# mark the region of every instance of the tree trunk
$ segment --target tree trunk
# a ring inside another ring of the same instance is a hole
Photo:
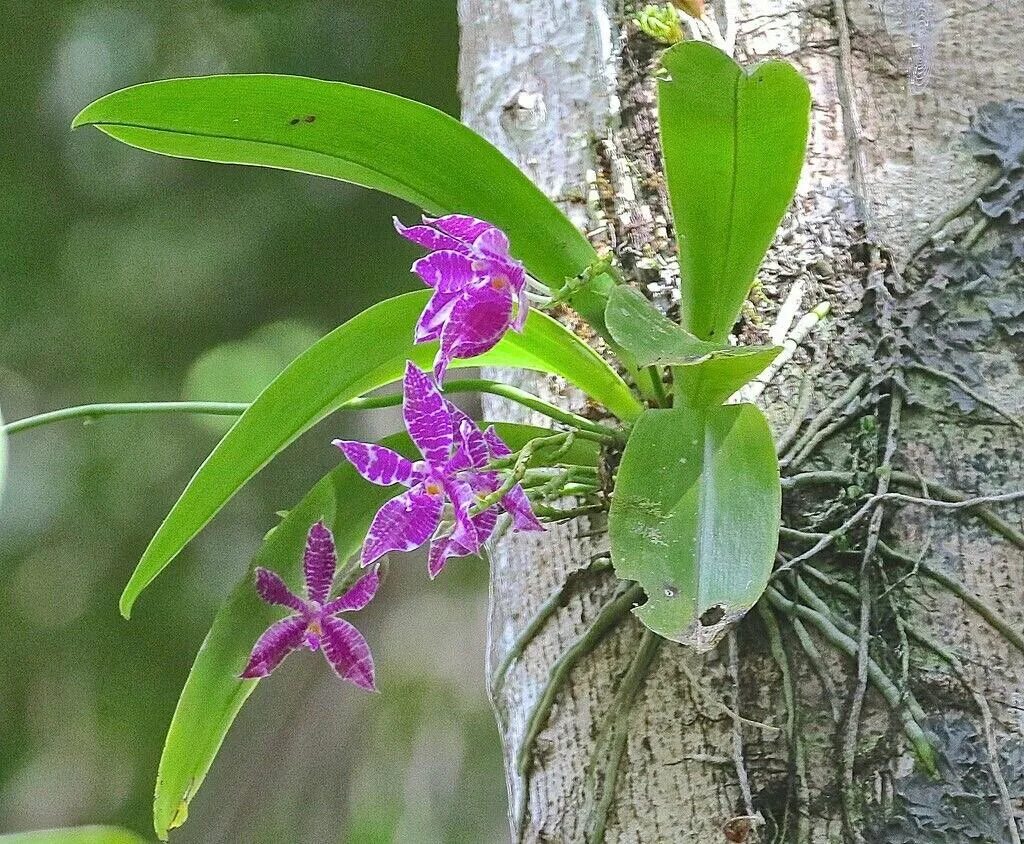
[[[542,607],[568,583],[558,609],[525,645],[494,697],[504,744],[513,839],[530,841],[1019,841],[1011,813],[1023,814],[1024,658],[1010,640],[1024,632],[1024,564],[1021,505],[999,504],[1003,523],[960,511],[884,506],[879,524],[849,532],[858,556],[833,553],[817,560],[853,594],[828,593],[826,609],[845,623],[852,656],[806,619],[795,625],[785,610],[800,599],[795,579],[741,624],[737,635],[702,657],[672,642],[659,646],[630,615],[573,663],[565,660],[617,593],[617,582],[604,570],[576,575],[608,546],[597,522],[502,539],[492,551],[491,676]],[[964,135],[978,107],[1024,91],[1024,32],[1013,3],[944,0],[823,0],[749,0],[740,6],[738,59],[747,66],[769,56],[794,61],[811,82],[814,105],[809,156],[795,206],[763,268],[741,336],[761,340],[795,284],[803,291],[803,309],[828,300],[834,315],[759,400],[781,434],[796,412],[804,422],[797,436],[809,441],[815,417],[863,372],[864,389],[832,414],[849,422],[800,468],[843,472],[844,484],[884,488],[890,475],[873,471],[892,462],[894,490],[941,497],[941,487],[915,485],[918,475],[973,494],[1012,490],[1024,475],[1024,436],[1018,426],[1024,404],[1018,319],[1024,308],[1018,269],[987,263],[983,283],[999,290],[988,307],[962,258],[958,277],[921,236],[996,170],[972,156]],[[672,238],[656,136],[652,72],[660,48],[632,22],[633,5],[610,0],[461,0],[463,119],[513,158],[664,308],[672,304]],[[787,492],[786,524],[829,531],[855,510],[841,486]],[[1000,223],[973,226],[982,216],[970,205],[949,221],[947,231],[975,256],[1008,247],[1014,232]],[[936,781],[914,772],[905,739],[917,723],[947,761]],[[521,385],[572,407],[580,401],[550,376],[535,375]],[[897,698],[887,704],[869,670],[869,655],[892,680]],[[964,602],[977,595],[1006,625],[1001,634]],[[529,740],[531,718],[548,694],[554,704],[534,740]],[[920,350],[931,369],[956,372],[960,385],[911,366]],[[965,280],[964,300],[940,310],[935,303]],[[943,332],[954,319],[975,332],[960,343]],[[524,419],[503,404],[487,401],[488,416]],[[929,636],[961,659],[952,666],[929,646]],[[552,666],[569,667],[563,682],[548,690]],[[798,405],[798,386],[807,374],[810,406]],[[776,729],[736,720],[737,713]],[[999,404],[1002,416],[977,399]]]

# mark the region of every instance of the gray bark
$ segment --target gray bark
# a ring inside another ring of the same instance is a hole
[[[740,12],[739,60],[750,65],[762,57],[782,56],[798,65],[811,82],[814,104],[809,156],[795,207],[760,275],[765,296],[755,305],[768,324],[795,280],[807,286],[806,306],[828,299],[836,317],[761,401],[781,429],[792,414],[799,371],[816,359],[814,410],[836,397],[848,380],[849,347],[872,275],[871,246],[898,262],[925,228],[966,193],[984,171],[962,143],[969,116],[984,102],[1019,95],[1024,86],[1024,32],[1012,3],[948,0],[941,6],[920,0],[803,3],[747,0]],[[630,617],[575,667],[531,753],[532,767],[524,778],[516,765],[529,717],[556,661],[583,633],[616,590],[613,577],[589,575],[514,665],[495,703],[502,725],[513,835],[529,841],[581,841],[599,838],[603,803],[609,804],[605,841],[646,842],[749,840],[732,820],[747,813],[734,753],[736,728],[722,701],[752,718],[785,727],[786,711],[781,680],[759,622],[750,618],[741,626],[739,704],[729,675],[726,647],[700,657],[671,642],[659,650],[625,719],[629,730],[621,767],[613,785],[600,769],[588,776],[594,747],[642,638],[643,627]],[[599,243],[615,250],[631,277],[665,305],[672,270],[651,257],[670,254],[671,235],[659,171],[649,71],[653,46],[628,23],[620,3],[612,0],[461,0],[463,120],[502,148]],[[783,840],[843,841],[836,759],[842,736],[815,676],[787,631],[786,642],[798,692],[797,747],[782,732],[742,726],[745,763],[755,807],[765,813],[797,809]],[[980,411],[965,417],[950,411],[944,386],[922,387],[932,405],[904,413],[896,467],[974,492],[1013,489],[1024,475],[1024,442],[1019,431]],[[888,510],[886,536],[915,542],[933,565],[955,575],[1005,617],[1015,631],[1024,631],[1024,566],[1021,551],[973,520],[918,509]],[[542,604],[607,544],[575,523],[537,535],[507,537],[492,550],[491,634],[492,670]],[[971,681],[991,702],[999,744],[1024,731],[1024,660],[1002,637],[943,590],[923,591],[913,619],[961,654]],[[895,719],[869,690],[853,787],[870,812],[887,803],[909,768]],[[1019,352],[1004,344],[984,352],[985,393],[1019,416],[1024,408]],[[970,695],[927,692],[957,685],[940,665],[915,655],[912,684],[930,712],[978,715]],[[845,707],[857,687],[851,661],[825,655]],[[526,388],[572,406],[579,400],[549,376],[520,376]],[[849,469],[854,446],[847,442],[829,452],[834,468]],[[502,404],[488,401],[487,416],[524,419]],[[743,329],[746,340],[764,336],[754,320]],[[1019,529],[1021,508],[1000,511]]]

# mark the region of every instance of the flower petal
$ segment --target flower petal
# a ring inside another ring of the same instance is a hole
[[[416,325],[414,333],[414,343],[428,342],[439,338],[444,325],[450,316],[451,312],[460,295],[458,292],[436,290],[428,302]]]
[[[486,277],[474,268],[474,261],[465,254],[450,250],[441,250],[433,253],[417,260],[412,266],[412,270],[423,280],[425,284],[439,292],[449,294],[461,291],[475,284],[480,284]]]
[[[393,217],[393,223],[397,232],[406,239],[430,251],[445,249],[449,250],[468,251],[468,245],[461,242],[457,239],[445,234],[441,231],[428,225],[421,225],[405,226],[397,217]]]
[[[475,252],[504,263],[514,263],[509,256],[509,249],[510,245],[507,236],[498,228],[490,226],[479,233],[473,241],[473,248]]]
[[[467,292],[455,305],[441,335],[441,345],[434,367],[435,377],[440,384],[449,364],[454,358],[470,358],[488,351],[495,346],[510,326],[511,320],[512,300],[507,286],[499,290],[487,285]]]
[[[470,417],[458,410],[458,417],[453,414],[456,424],[456,437],[461,449],[467,456],[472,467],[480,468],[486,465],[490,460],[490,456],[488,446],[483,434]]]
[[[525,324],[529,311],[529,302],[525,285],[519,289],[517,296],[516,313],[511,326],[513,330],[521,333],[524,329]]]
[[[449,235],[467,244],[471,244],[482,234],[487,230],[495,228],[492,224],[468,215],[452,214],[436,218],[423,217],[423,221],[428,225],[432,226]]]
[[[327,660],[338,676],[368,691],[376,691],[374,663],[368,644],[362,635],[354,626],[344,620],[328,616],[322,619],[323,636],[321,642],[323,652]]]
[[[453,506],[455,517],[454,529],[451,535],[452,540],[470,553],[475,553],[480,547],[475,525],[470,514],[471,509],[476,502],[476,498],[470,486],[466,483],[452,479],[446,479],[444,486],[446,495]]]
[[[415,474],[412,462],[396,452],[383,446],[350,441],[334,440],[332,444],[339,448],[360,475],[367,480],[377,485],[389,486],[397,482],[410,487]]]
[[[377,567],[362,577],[351,587],[338,597],[327,603],[323,608],[323,614],[330,615],[341,612],[362,610],[372,599],[376,594],[380,581]]]
[[[337,564],[335,546],[333,536],[321,520],[309,529],[303,562],[307,595],[309,600],[321,603],[327,600],[331,589]]]
[[[486,441],[492,457],[497,458],[505,457],[512,453],[511,449],[504,442],[497,433],[493,426],[489,426],[484,433],[484,437]]]
[[[428,574],[431,580],[437,577],[443,569],[450,557],[457,556],[463,556],[467,553],[456,546],[450,537],[443,537],[432,541],[428,556]]]
[[[301,616],[290,616],[271,625],[257,641],[253,649],[249,660],[241,675],[242,678],[251,679],[264,677],[270,674],[290,652],[301,644],[307,625],[306,620]]]
[[[269,604],[284,606],[299,612],[305,609],[305,602],[291,591],[282,579],[274,572],[262,567],[256,567],[256,590],[262,600]]]
[[[368,565],[390,551],[409,551],[426,542],[435,531],[440,521],[444,501],[443,496],[426,494],[417,486],[386,503],[376,514],[367,534],[361,554],[363,565]]]
[[[497,508],[491,508],[471,518],[477,534],[478,548],[475,550],[464,547],[454,540],[452,536],[447,536],[436,539],[431,543],[428,559],[428,573],[431,579],[436,578],[451,557],[457,557],[470,556],[479,553],[479,546],[489,538],[493,532],[497,522]]]
[[[525,531],[545,531],[544,527],[533,512],[532,507],[521,485],[517,484],[503,497],[501,502],[503,507],[512,517],[513,525],[516,530]]]
[[[453,444],[453,427],[452,418],[446,402],[429,376],[409,361],[405,370],[403,413],[405,424],[410,436],[428,463],[443,465],[449,457]]]

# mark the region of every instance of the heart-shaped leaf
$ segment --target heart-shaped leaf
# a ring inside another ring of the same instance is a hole
[[[793,197],[803,163],[809,124],[810,98],[807,83],[790,64],[766,61],[748,74],[720,50],[705,42],[686,42],[668,49],[661,60],[671,79],[659,82],[659,110],[666,175],[679,247],[683,326],[702,340],[723,340],[733,325],[779,223]]]
[[[556,289],[594,264],[598,257],[588,241],[543,192],[493,145],[444,112],[392,94],[343,83],[283,75],[247,74],[170,79],[139,85],[111,93],[87,106],[74,120],[73,127],[93,125],[120,142],[152,152],[183,158],[286,169],[347,181],[398,196],[433,214],[459,213],[472,215],[497,225],[510,236],[513,254],[524,262],[531,275]],[[569,301],[596,329],[601,330],[605,296],[598,291],[612,283],[605,275],[573,294]]]
[[[625,286],[617,286],[610,292],[605,318],[609,332],[620,345],[633,355],[640,366],[672,366],[674,370],[675,403],[698,407],[720,404],[767,367],[781,351],[780,347],[770,346],[731,347],[700,340],[665,317],[639,292]]]
[[[413,345],[413,328],[431,293],[427,290],[405,294],[377,304],[335,329],[292,362],[260,395],[231,428],[196,473],[152,539],[121,596],[120,609],[127,618],[138,595],[233,496],[282,449],[345,402],[401,378],[406,359],[428,368],[436,351],[436,343]],[[462,367],[489,365],[532,369],[562,376],[625,420],[635,418],[642,409],[623,381],[593,350],[553,319],[531,309],[522,334],[511,331],[488,354],[469,360],[458,360],[452,365]]]
[[[256,565],[269,568],[294,585],[302,582],[301,563],[306,534],[311,524],[322,517],[333,530],[339,561],[345,561],[359,550],[374,513],[402,487],[378,487],[363,480],[347,462],[342,462],[304,497],[265,538],[247,574],[223,603],[198,653],[176,707],[160,761],[154,799],[154,825],[159,838],[166,839],[169,830],[181,825],[187,818],[189,804],[200,787],[234,719],[259,681],[239,678],[255,640],[281,613],[257,598],[251,572]],[[530,426],[496,423],[497,432],[513,451],[548,431]],[[579,440],[557,460],[568,465],[597,466],[598,450],[594,443]],[[418,453],[405,433],[386,438],[380,443],[415,459]],[[545,449],[534,456],[534,465],[544,465]]]
[[[662,636],[706,651],[724,630],[754,605],[767,585],[777,547],[781,508],[779,470],[771,434],[764,416],[752,405],[743,404],[693,409],[649,410],[635,423],[619,468],[609,521],[612,561],[619,577],[638,581],[648,594],[648,602],[635,611],[644,624]]]

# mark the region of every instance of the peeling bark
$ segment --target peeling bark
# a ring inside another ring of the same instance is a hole
[[[584,634],[616,591],[614,577],[597,572],[586,577],[512,667],[495,703],[502,726],[513,830],[525,841],[701,842],[756,840],[739,819],[749,813],[742,780],[748,776],[752,803],[776,829],[786,808],[795,813],[779,840],[844,841],[837,760],[843,732],[832,712],[843,713],[856,686],[856,665],[834,654],[814,629],[782,631],[796,693],[791,713],[771,630],[752,617],[739,627],[738,705],[725,646],[701,658],[672,642],[653,649],[631,616],[574,666],[529,757],[526,777],[519,762],[530,716],[558,659]],[[796,63],[811,82],[814,107],[809,155],[797,200],[760,275],[761,285],[741,329],[745,341],[761,340],[793,283],[804,285],[804,307],[830,300],[837,315],[760,402],[781,431],[793,413],[801,370],[814,373],[812,415],[838,396],[857,372],[881,366],[869,341],[871,284],[889,275],[887,256],[905,257],[923,230],[964,195],[985,171],[962,142],[969,118],[981,103],[1016,95],[1024,88],[1024,32],[1009,2],[882,3],[750,0],[741,6],[739,52],[743,64],[778,55]],[[601,245],[615,251],[627,273],[665,310],[673,308],[672,234],[657,148],[650,74],[658,51],[611,0],[461,0],[463,120],[501,147]],[[929,400],[904,411],[895,466],[971,492],[1014,489],[1024,475],[1024,436],[985,412],[962,417],[947,409],[944,388],[912,378],[911,387]],[[1024,553],[973,519],[916,509],[886,510],[884,540],[926,552],[929,563],[958,577],[1020,631],[1024,629]],[[505,538],[493,550],[490,634],[493,669],[545,601],[607,545],[599,524],[574,523],[537,534]],[[997,744],[1024,733],[1024,657],[958,600],[922,581],[912,619],[961,655],[966,673],[992,706]],[[869,685],[854,772],[854,814],[883,810],[910,766],[896,718]],[[929,713],[957,712],[977,722],[977,707],[943,665],[914,648],[909,684]],[[1019,416],[1024,408],[1019,349],[1005,344],[984,353],[985,393]],[[521,385],[570,407],[580,400],[549,376],[517,376]],[[863,443],[853,436],[833,444],[820,468],[850,470]],[[739,776],[734,711],[782,730],[742,725],[744,776]],[[622,763],[613,778],[601,763],[617,740],[625,741]],[[538,422],[488,398],[487,416]],[[824,655],[815,667],[800,646],[806,639]],[[1016,504],[1000,512],[1019,529],[1023,511]],[[831,702],[816,669],[839,691]],[[650,669],[637,681],[639,659]]]

